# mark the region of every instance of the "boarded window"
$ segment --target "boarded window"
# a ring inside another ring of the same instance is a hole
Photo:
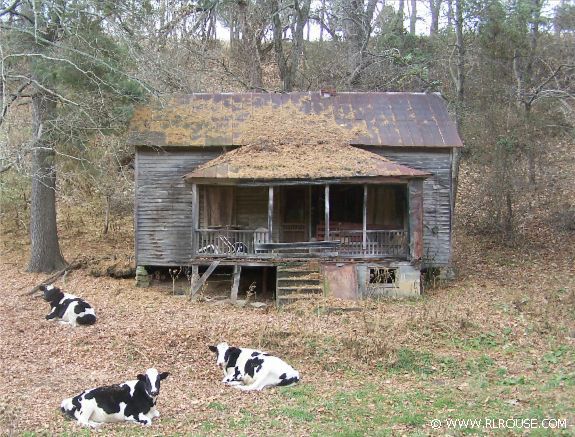
[[[397,269],[381,267],[373,267],[369,269],[369,275],[368,284],[376,284],[382,286],[393,286],[396,281],[396,271]]]

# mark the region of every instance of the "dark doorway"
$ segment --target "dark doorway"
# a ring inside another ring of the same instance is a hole
[[[282,242],[301,242],[307,240],[306,230],[307,216],[307,195],[308,191],[307,187],[283,187],[281,191],[281,208],[280,212],[281,216],[280,237]]]

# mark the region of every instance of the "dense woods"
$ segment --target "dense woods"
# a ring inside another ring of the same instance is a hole
[[[56,198],[64,202],[92,202],[102,217],[102,233],[107,233],[114,217],[129,214],[131,201],[131,152],[122,139],[134,104],[173,93],[237,91],[278,92],[327,88],[336,90],[440,92],[447,101],[466,146],[462,153],[462,160],[482,167],[474,193],[465,194],[476,207],[467,211],[463,221],[471,230],[499,234],[509,243],[520,237],[523,221],[534,203],[548,205],[549,218],[559,216],[562,226],[573,227],[574,205],[543,198],[538,194],[554,178],[545,171],[550,158],[548,144],[573,141],[575,74],[575,3],[571,1],[515,0],[439,0],[419,1],[281,0],[197,1],[118,1],[58,0],[47,2],[17,0],[0,2],[1,109],[0,152],[2,219],[30,232],[32,245],[29,266],[30,271],[52,271],[64,264],[56,236]],[[455,160],[454,177],[460,164]]]

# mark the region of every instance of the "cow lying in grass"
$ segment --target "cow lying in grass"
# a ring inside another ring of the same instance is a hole
[[[146,425],[151,425],[152,419],[161,416],[156,407],[156,400],[160,390],[160,381],[165,379],[169,374],[168,372],[158,373],[157,369],[151,368],[144,374],[137,375],[137,380],[131,380],[121,384],[100,387],[84,391],[75,397],[66,399],[61,403],[61,411],[73,419],[75,419],[83,426],[97,427],[103,423],[130,421]]]
[[[215,346],[209,346],[209,349],[216,354],[216,364],[223,370],[224,376],[222,382],[242,390],[261,390],[266,387],[273,386],[285,386],[297,383],[300,379],[299,372],[294,369],[278,357],[272,356],[264,352],[251,349],[233,347],[229,347],[227,343],[223,342]]]
[[[44,293],[43,297],[51,306],[51,311],[46,317],[47,320],[59,319],[63,323],[67,323],[74,327],[78,325],[90,325],[96,323],[96,317],[93,308],[85,301],[73,295],[63,292],[58,288],[51,285],[46,286],[42,285],[40,289]]]

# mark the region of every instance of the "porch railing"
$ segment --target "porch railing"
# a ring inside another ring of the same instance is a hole
[[[268,230],[203,229],[195,231],[193,253],[197,256],[257,257],[269,257],[278,255],[268,251],[256,250],[256,243],[270,243]],[[390,257],[407,259],[408,254],[408,247],[407,232],[402,230],[367,230],[365,246],[363,240],[363,230],[338,230],[330,233],[330,240],[340,240],[337,250],[338,256],[357,257]],[[310,254],[318,255],[315,251],[310,250]]]
[[[269,241],[269,232],[266,230],[244,230],[222,229],[200,229],[195,232],[194,247],[193,253],[199,255],[220,255],[237,256],[254,255],[256,252],[254,246],[255,243],[265,243]]]
[[[406,258],[408,254],[408,247],[407,232],[402,230],[367,230],[365,246],[363,240],[363,230],[341,230],[330,233],[330,237],[341,240],[341,244],[339,254],[346,256],[378,256],[400,258]]]

